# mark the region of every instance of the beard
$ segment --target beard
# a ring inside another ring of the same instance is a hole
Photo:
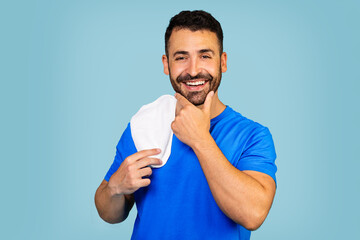
[[[190,74],[180,74],[176,79],[172,77],[171,72],[169,67],[169,75],[172,87],[173,87],[174,91],[182,95],[190,102],[196,106],[198,106],[204,104],[207,95],[210,91],[214,91],[215,94],[221,82],[222,75],[221,66],[219,66],[219,70],[217,76],[213,76],[207,72],[201,72],[195,76],[191,76]],[[208,90],[204,89],[200,91],[186,91],[181,89],[181,84],[184,82],[191,80],[195,80],[198,79],[206,80],[208,85]]]

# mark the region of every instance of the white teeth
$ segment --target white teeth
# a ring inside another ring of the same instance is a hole
[[[198,81],[194,82],[186,82],[186,85],[191,86],[195,86],[202,85],[206,82],[204,81]]]

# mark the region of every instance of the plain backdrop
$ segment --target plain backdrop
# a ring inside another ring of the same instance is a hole
[[[360,239],[359,210],[360,159],[357,153],[360,147],[360,96],[360,43],[360,1],[308,1],[208,1],[49,1],[45,0],[15,1],[0,2],[0,37],[1,167],[1,224],[0,239],[130,239],[136,212],[136,207],[124,223],[113,225],[105,223],[99,218],[94,203],[94,193],[113,161],[116,145],[131,116],[143,105],[152,101],[164,94],[174,94],[168,78],[163,72],[161,58],[164,51],[164,34],[170,18],[182,10],[202,9],[210,12],[221,22],[224,33],[224,49],[228,54],[228,70],[223,76],[218,95],[222,101],[245,116],[267,126],[273,135],[278,157],[276,161],[278,186],[272,209],[261,228],[252,233],[252,239],[300,240],[305,239]]]

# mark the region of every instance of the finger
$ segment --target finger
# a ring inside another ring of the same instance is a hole
[[[150,165],[160,165],[162,163],[160,159],[158,158],[154,158],[146,157],[148,158],[143,158],[137,161],[136,164],[137,169],[140,169],[146,167]]]
[[[176,106],[175,112],[175,116],[177,116],[182,108],[183,108],[180,103],[181,102],[177,101]]]
[[[139,189],[141,187],[145,187],[149,185],[150,185],[151,181],[149,178],[144,178],[140,180],[139,179],[138,185]]]
[[[155,148],[153,149],[149,149],[140,151],[133,154],[129,156],[129,158],[130,162],[134,162],[138,160],[149,156],[153,156],[159,154],[161,151],[161,149]]]
[[[185,97],[178,93],[175,93],[175,98],[177,99],[177,103],[179,103],[181,107],[184,107],[188,105],[194,105],[188,101]]]
[[[149,177],[152,173],[152,169],[150,167],[147,167],[140,169],[139,172],[140,177]]]
[[[215,92],[211,91],[207,94],[207,96],[204,103],[203,111],[205,111],[205,112],[210,114],[212,99],[214,95],[214,93]]]

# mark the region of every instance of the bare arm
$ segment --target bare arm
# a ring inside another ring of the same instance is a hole
[[[129,213],[133,206],[134,202],[133,195],[129,195],[121,194],[123,195],[118,195],[111,193],[111,190],[108,186],[108,181],[103,180],[96,192],[95,197],[95,203],[100,217],[105,221],[109,223],[118,223],[124,221],[127,217]]]
[[[118,223],[124,221],[127,217],[134,203],[133,193],[141,187],[147,187],[150,183],[150,179],[145,177],[152,175],[152,171],[149,165],[161,164],[160,159],[154,158],[150,158],[149,156],[155,155],[161,152],[157,149],[146,150],[140,151],[126,158],[115,173],[111,177],[108,182],[104,180],[102,181],[95,194],[95,204],[101,218],[108,223]]]

